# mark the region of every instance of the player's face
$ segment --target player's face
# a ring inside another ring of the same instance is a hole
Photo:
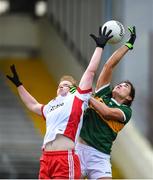
[[[121,83],[115,86],[112,92],[113,92],[114,96],[117,96],[121,98],[122,99],[127,99],[131,96],[129,96],[131,91],[131,85],[127,83],[123,83],[125,82]]]
[[[68,93],[70,89],[70,86],[72,86],[72,83],[68,81],[63,81],[59,83],[57,91],[57,95],[66,96]]]

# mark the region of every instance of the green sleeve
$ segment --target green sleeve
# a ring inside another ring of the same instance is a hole
[[[95,92],[95,96],[101,97],[101,96],[110,94],[111,92],[110,84],[106,84],[108,85],[105,85],[100,88],[96,91]]]
[[[132,112],[131,108],[125,105],[123,105],[119,107],[119,110],[120,108],[123,113],[124,113],[125,117],[124,116],[125,120],[124,122],[125,124],[131,119],[132,113]]]

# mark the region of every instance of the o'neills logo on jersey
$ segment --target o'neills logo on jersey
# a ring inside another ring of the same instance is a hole
[[[62,104],[58,104],[54,106],[53,106],[49,109],[49,113],[50,112],[64,105],[64,103],[60,103]]]

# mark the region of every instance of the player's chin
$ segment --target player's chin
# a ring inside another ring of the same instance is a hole
[[[68,93],[69,92],[62,91],[58,93],[62,96],[66,96]]]

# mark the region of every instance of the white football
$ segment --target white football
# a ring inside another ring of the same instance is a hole
[[[110,20],[103,24],[102,28],[102,32],[105,26],[107,27],[106,34],[109,30],[113,30],[112,31],[110,35],[114,35],[113,36],[108,42],[108,43],[113,44],[119,43],[121,41],[125,34],[125,29],[123,25],[118,21],[114,20]]]

